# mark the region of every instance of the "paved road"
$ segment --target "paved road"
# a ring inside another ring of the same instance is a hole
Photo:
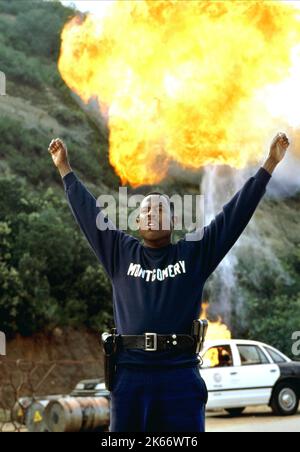
[[[274,416],[268,407],[256,407],[254,408],[249,408],[240,416],[236,418],[230,418],[224,411],[216,412],[207,412],[206,428],[207,432],[300,432],[300,410],[297,415],[290,417],[278,417]]]
[[[206,421],[206,431],[209,432],[300,432],[300,410],[297,415],[290,417],[278,417],[274,416],[268,407],[263,406],[261,407],[249,408],[240,416],[236,418],[230,418],[228,414],[225,411],[207,412]],[[13,424],[5,424],[3,431],[15,431]],[[27,431],[24,427],[20,430]]]

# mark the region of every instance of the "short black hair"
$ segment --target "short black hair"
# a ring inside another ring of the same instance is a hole
[[[151,191],[146,194],[145,197],[147,197],[151,195],[158,195],[163,196],[168,200],[170,207],[171,214],[174,215],[174,203],[170,200],[169,196],[165,194],[158,191]]]

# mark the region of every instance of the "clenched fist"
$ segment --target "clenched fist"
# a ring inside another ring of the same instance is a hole
[[[278,133],[273,140],[271,144],[269,154],[267,159],[263,167],[265,169],[271,174],[272,174],[277,165],[282,161],[285,156],[285,155],[290,143],[285,133]]]
[[[279,163],[284,157],[286,153],[288,147],[290,143],[285,133],[278,133],[273,140],[271,144],[270,149],[269,157],[273,159],[275,162]]]
[[[52,140],[49,146],[48,150],[52,157],[53,161],[55,165],[58,169],[62,177],[64,176],[71,171],[72,171],[69,163],[67,147],[61,139],[57,138],[57,139]]]

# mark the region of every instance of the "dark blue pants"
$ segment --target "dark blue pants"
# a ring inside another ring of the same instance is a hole
[[[206,385],[200,374],[198,367],[163,368],[148,368],[127,367],[123,365],[119,365],[116,373],[111,395],[109,432],[205,432],[205,409],[208,395]]]

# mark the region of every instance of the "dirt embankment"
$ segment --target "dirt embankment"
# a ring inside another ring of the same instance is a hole
[[[63,329],[56,328],[51,334],[37,334],[29,338],[18,336],[7,343],[7,356],[0,361],[0,389],[2,401],[7,400],[10,404],[13,399],[23,396],[57,394],[68,394],[81,379],[88,379],[103,378],[104,373],[102,348],[98,339],[98,335],[87,330]]]

